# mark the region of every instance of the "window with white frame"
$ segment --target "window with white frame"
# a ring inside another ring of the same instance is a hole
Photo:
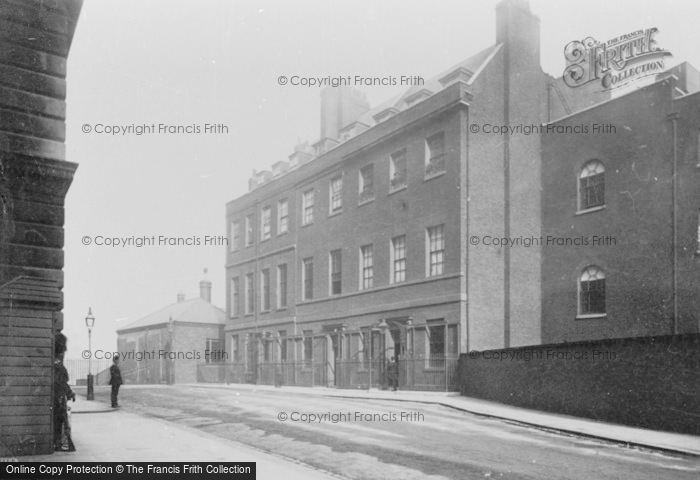
[[[245,277],[245,292],[246,302],[245,308],[246,314],[250,314],[254,313],[255,309],[254,299],[255,295],[254,290],[254,277],[253,273],[248,273]]]
[[[271,309],[270,298],[270,269],[263,269],[261,272],[261,311],[268,311]]]
[[[407,168],[406,151],[405,149],[391,155],[390,160],[390,191],[395,191],[407,186]]]
[[[277,304],[278,308],[283,308],[287,307],[287,264],[282,264],[277,266]]]
[[[440,368],[445,366],[446,340],[446,327],[443,320],[439,320],[435,321],[428,321],[428,324],[426,328],[428,359],[428,366],[432,368]]]
[[[283,199],[278,202],[278,227],[277,229],[278,235],[288,232],[288,199]]]
[[[305,225],[312,223],[314,219],[314,189],[310,189],[302,193],[302,224]]]
[[[444,274],[444,256],[445,252],[444,231],[444,225],[438,225],[427,229],[428,258],[427,259],[427,276],[431,277],[434,276]]]
[[[312,364],[313,360],[313,343],[312,330],[304,330],[303,333],[303,352],[302,350],[304,364],[308,367]]]
[[[224,361],[224,353],[220,345],[220,341],[217,339],[205,339],[205,346],[204,359],[206,364],[213,363],[219,363]]]
[[[231,251],[236,251],[240,249],[240,238],[241,234],[240,227],[240,222],[237,220],[231,222]]]
[[[593,160],[586,163],[581,170],[579,177],[579,210],[585,210],[591,208],[603,206],[605,203],[605,170],[603,164],[597,160]]]
[[[392,238],[391,243],[391,283],[399,283],[406,280],[406,235],[403,235]]]
[[[329,274],[330,276],[330,295],[337,295],[342,293],[342,251],[339,249],[330,252],[330,260],[329,264],[330,270]]]
[[[268,206],[261,209],[261,240],[266,240],[270,238],[271,234],[271,207]]]
[[[343,180],[342,175],[340,175],[335,177],[330,180],[330,214],[337,213],[342,211]]]
[[[302,266],[303,300],[308,300],[313,298],[313,258],[308,258],[302,260]]]
[[[240,284],[239,277],[234,277],[231,281],[231,316],[236,316],[240,315]]]
[[[433,177],[445,172],[445,141],[444,132],[441,132],[426,139],[425,156],[425,177],[428,178]]]
[[[369,164],[360,169],[359,174],[359,203],[363,203],[374,199],[374,177],[373,164]]]
[[[580,315],[601,315],[606,313],[605,300],[605,275],[602,269],[594,264],[585,268],[580,276],[579,289],[579,311]]]
[[[373,245],[369,244],[361,247],[360,250],[360,289],[363,290],[368,289],[373,287]]]
[[[245,242],[246,246],[253,245],[254,241],[254,237],[253,216],[248,214],[245,219],[245,225],[246,229],[245,238]]]

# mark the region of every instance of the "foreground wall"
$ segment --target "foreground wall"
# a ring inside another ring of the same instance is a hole
[[[477,352],[473,351],[460,357],[459,370],[459,382],[462,395],[528,408],[659,430],[700,435],[700,424],[697,420],[700,416],[700,383],[697,378],[700,367],[700,334],[630,338],[548,345]]]
[[[6,0],[0,6],[0,175],[0,457],[53,452],[53,334],[63,328],[63,285],[64,199],[77,166],[65,161],[66,61],[82,1],[18,1]]]

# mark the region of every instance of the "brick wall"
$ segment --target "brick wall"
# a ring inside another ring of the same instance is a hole
[[[460,390],[463,395],[531,409],[541,410],[646,428],[698,435],[700,431],[700,424],[696,421],[700,413],[700,384],[697,380],[697,374],[700,369],[700,334],[678,336],[642,337],[546,345],[461,354],[459,368]]]

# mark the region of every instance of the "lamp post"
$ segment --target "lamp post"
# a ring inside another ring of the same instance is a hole
[[[87,380],[87,400],[94,400],[94,381],[91,369],[92,348],[91,347],[91,331],[94,326],[95,319],[89,306],[89,311],[87,316],[85,319],[86,325],[88,329],[89,343],[89,348],[88,350],[90,354],[88,358],[89,362],[89,366]]]
[[[168,351],[168,385],[173,385],[174,381],[173,380],[174,374],[173,369],[174,371],[174,361],[172,357]],[[174,322],[172,316],[170,316],[168,324],[169,339],[170,345],[170,351],[172,351],[174,347],[173,344]]]

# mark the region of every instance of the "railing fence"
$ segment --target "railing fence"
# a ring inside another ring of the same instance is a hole
[[[309,362],[301,361],[279,362],[262,362],[255,365],[247,365],[243,363],[215,363],[198,365],[197,378],[199,382],[212,383],[242,383],[283,386],[316,386],[361,389],[379,388],[386,389],[391,387],[393,378],[398,389],[406,390],[441,391],[458,391],[456,370],[458,361],[458,355],[437,354],[428,356],[403,356],[393,365],[380,359],[339,359],[332,362]]]

